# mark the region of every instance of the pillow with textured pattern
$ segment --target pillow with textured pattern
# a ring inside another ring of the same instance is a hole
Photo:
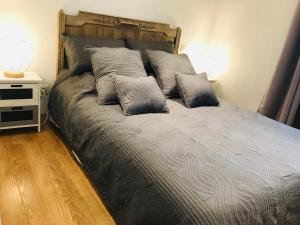
[[[131,115],[149,113],[162,113],[169,112],[166,102],[166,100],[157,83],[154,78],[150,76],[148,77],[138,77],[120,76],[116,75],[113,76],[116,89],[120,104],[123,110],[125,115]]]
[[[147,75],[143,65],[140,52],[127,49],[128,48],[110,48],[105,47],[101,48],[90,48],[89,50],[91,54],[91,59],[93,70],[96,80],[96,84],[98,96],[98,104],[114,104],[118,103],[117,93],[113,84],[113,80],[112,76],[115,75],[131,76],[138,77],[146,77]]]
[[[194,74],[195,71],[187,55],[183,54],[172,54],[162,51],[158,51],[146,50],[146,53],[152,67],[156,73],[158,82],[164,94],[167,98],[180,97],[176,87],[176,82],[175,75],[180,73],[189,74]]]
[[[86,37],[66,36],[62,36],[62,39],[64,48],[67,58],[68,65],[70,70],[74,71],[74,73],[80,74],[84,72],[88,72],[92,71],[92,68],[90,59],[90,55],[86,48],[91,47],[125,47],[125,44],[123,40],[119,40],[99,38]]]
[[[210,83],[207,78],[207,75],[204,73],[200,74],[192,74],[194,75],[188,74],[176,74],[176,78],[178,90],[184,103],[188,108],[192,108],[202,106],[218,106],[219,102],[216,96]]]
[[[154,72],[147,58],[145,51],[146,49],[151,50],[157,50],[164,51],[169,53],[173,53],[174,50],[173,49],[174,47],[172,42],[168,42],[150,41],[144,41],[128,39],[125,42],[126,47],[127,47],[130,49],[136,50],[140,50],[142,55],[142,59],[144,64],[145,69],[148,74],[150,74],[154,73]]]

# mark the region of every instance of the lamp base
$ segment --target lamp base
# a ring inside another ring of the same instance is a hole
[[[24,77],[24,73],[22,72],[4,72],[4,76],[10,78],[23,78]]]

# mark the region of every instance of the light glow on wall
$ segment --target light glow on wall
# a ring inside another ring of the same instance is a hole
[[[206,72],[210,78],[216,79],[220,76],[225,73],[228,68],[229,64],[229,55],[227,49],[219,44],[217,44],[210,46],[205,46],[198,43],[192,43],[187,45],[183,48],[182,52],[187,54],[189,57],[197,73],[201,73]]]
[[[182,52],[188,55],[197,73],[200,73],[205,72],[209,74],[211,70],[212,63],[205,53],[207,48],[199,43],[195,42],[193,43],[188,44],[185,46],[183,46]]]
[[[217,44],[213,45],[209,48],[208,55],[212,58],[214,62],[212,74],[215,76],[219,76],[223,74],[228,70],[229,64],[229,53],[227,49],[223,46],[220,44]]]

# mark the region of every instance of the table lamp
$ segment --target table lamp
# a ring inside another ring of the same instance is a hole
[[[28,42],[24,40],[16,38],[0,37],[0,71],[3,71],[3,73],[5,77],[14,78],[20,78],[24,77],[24,72],[28,67],[31,62],[32,58],[32,49]]]

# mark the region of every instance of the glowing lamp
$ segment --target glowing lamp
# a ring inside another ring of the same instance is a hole
[[[31,62],[32,58],[32,49],[29,43],[24,40],[16,38],[0,37],[0,71],[4,71],[4,76],[12,78],[20,78],[24,76],[24,71],[27,69]]]

